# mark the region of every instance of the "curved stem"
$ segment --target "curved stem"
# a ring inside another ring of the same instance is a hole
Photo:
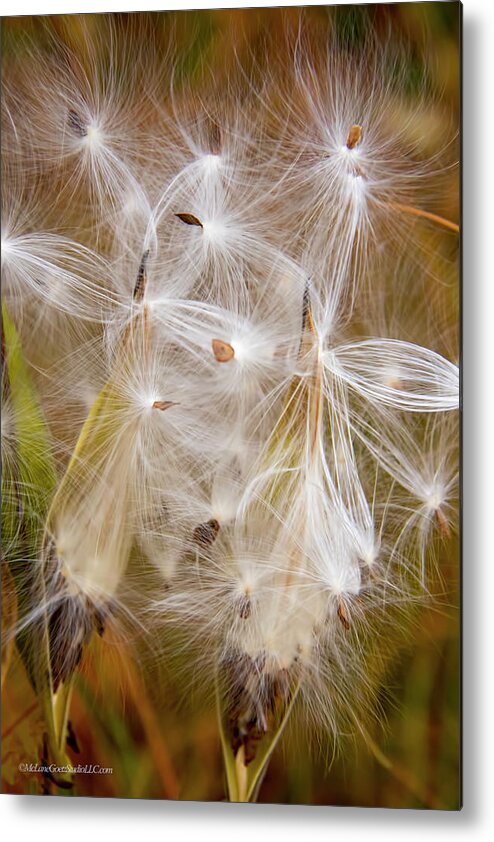
[[[437,214],[412,206],[405,205],[400,203],[392,202],[389,206],[403,213],[425,219],[440,225],[456,233],[459,233],[459,225],[452,221]]]
[[[65,752],[65,747],[70,706],[75,676],[74,672],[71,677],[64,683],[59,688],[52,698],[54,725],[55,723],[55,733],[58,751],[63,755]]]

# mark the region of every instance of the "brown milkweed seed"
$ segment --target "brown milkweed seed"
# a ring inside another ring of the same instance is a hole
[[[222,148],[222,132],[221,128],[217,122],[213,119],[210,120],[209,130],[210,148],[211,154],[216,155],[220,155]]]
[[[82,138],[87,137],[87,128],[79,114],[74,110],[70,109],[68,113],[68,124],[70,128],[77,137]]]
[[[442,510],[439,508],[435,510],[435,515],[438,527],[442,537],[447,538],[451,537],[451,531],[447,519]]]
[[[338,606],[337,613],[339,619],[347,632],[350,628],[350,624],[348,615],[347,610],[343,602],[340,601]]]
[[[147,278],[146,275],[146,266],[149,255],[149,248],[143,254],[138,270],[137,277],[133,293],[133,298],[136,302],[142,300],[145,292]]]
[[[212,519],[204,523],[200,524],[194,529],[193,536],[193,541],[197,546],[207,547],[212,545],[216,539],[221,526],[216,519]]]
[[[234,358],[235,354],[234,349],[232,345],[219,339],[212,339],[212,347],[213,353],[217,362],[223,363],[228,362]]]
[[[354,124],[350,129],[347,137],[346,144],[347,148],[351,150],[360,144],[363,134],[363,130],[360,125]]]
[[[152,407],[153,409],[157,409],[163,411],[173,406],[177,405],[176,402],[171,401],[157,400],[153,403]]]
[[[185,224],[198,226],[202,228],[203,227],[201,221],[194,215],[190,213],[175,213],[175,216],[179,218]]]

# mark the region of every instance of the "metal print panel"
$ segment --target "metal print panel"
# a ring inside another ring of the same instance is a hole
[[[459,806],[459,546],[458,542],[459,394],[459,4],[455,2],[419,3],[3,18],[2,24],[2,381],[3,539],[2,572],[2,790],[7,793],[458,810]]]

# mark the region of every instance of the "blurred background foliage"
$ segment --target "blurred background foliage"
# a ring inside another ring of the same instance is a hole
[[[459,569],[457,537],[435,548],[439,577],[429,588],[441,598],[429,607],[420,608],[407,647],[384,676],[379,717],[365,742],[345,735],[336,749],[324,734],[310,739],[293,727],[274,754],[258,797],[261,802],[456,809],[459,805],[459,616]],[[164,664],[150,666],[146,642],[106,638],[92,641],[77,679],[70,718],[78,749],[68,749],[73,763],[90,763],[113,768],[113,775],[78,775],[74,790],[60,793],[70,795],[219,800],[226,798],[215,707],[203,703],[200,694],[185,704]],[[334,34],[358,46],[370,29],[386,40],[406,42],[409,58],[407,83],[412,94],[417,87],[431,91],[429,122],[416,130],[433,149],[459,124],[459,4],[455,2],[425,2],[350,6],[114,14],[121,30],[144,31],[150,47],[166,52],[172,38],[178,57],[177,80],[184,80],[189,97],[205,67],[220,84],[240,61],[247,68],[281,27],[296,32],[301,20],[329,43]],[[41,714],[18,653],[7,652],[8,668],[2,675],[2,790],[11,793],[39,793],[39,777],[18,772],[18,763],[40,761]],[[12,60],[29,61],[29,42],[49,50],[54,34],[64,39],[77,54],[81,52],[86,34],[99,32],[101,15],[3,18],[2,39],[4,65]],[[450,279],[456,280],[457,265],[450,240],[425,227],[424,254],[428,252],[431,264],[424,269],[431,285],[438,260],[449,263]],[[458,219],[459,194],[457,176],[446,183],[437,210],[452,219]],[[3,587],[3,623],[7,627],[15,614],[15,600],[4,564]],[[437,305],[450,311],[457,306],[456,283],[450,283],[443,294],[451,299]]]

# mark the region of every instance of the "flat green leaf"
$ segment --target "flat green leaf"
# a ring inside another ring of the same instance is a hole
[[[56,485],[56,474],[48,428],[31,375],[23,354],[19,336],[3,302],[2,307],[2,317],[6,375],[8,379],[8,393],[12,406],[16,439],[16,458],[18,477],[22,490],[23,516],[29,529],[27,534],[28,546],[33,552],[37,552],[40,534],[39,525],[43,522],[46,515],[48,503]]]
[[[43,600],[44,588],[42,569],[39,562],[44,528],[49,502],[56,486],[56,472],[52,452],[49,431],[16,328],[3,301],[2,310],[3,344],[5,353],[4,390],[11,404],[13,429],[15,440],[14,456],[8,463],[2,477],[2,527],[4,531],[5,559],[15,585],[17,601],[19,631],[16,637],[17,646],[30,680],[39,698],[48,731],[47,736],[53,758],[58,762],[65,762],[65,753],[57,750],[53,715],[46,614],[31,622],[28,618]]]
[[[49,432],[28,365],[25,361],[18,333],[4,303],[2,309],[3,342],[5,355],[4,370],[4,390],[11,404],[12,420],[15,441],[13,458],[4,460],[2,480],[2,524],[5,558],[15,584],[19,617],[20,622],[32,611],[34,586],[41,577],[38,561],[42,537],[42,530],[46,516],[48,505],[56,484],[56,475]],[[17,634],[17,642],[21,656],[33,684],[39,684],[34,675],[35,656],[39,641],[29,626]]]

